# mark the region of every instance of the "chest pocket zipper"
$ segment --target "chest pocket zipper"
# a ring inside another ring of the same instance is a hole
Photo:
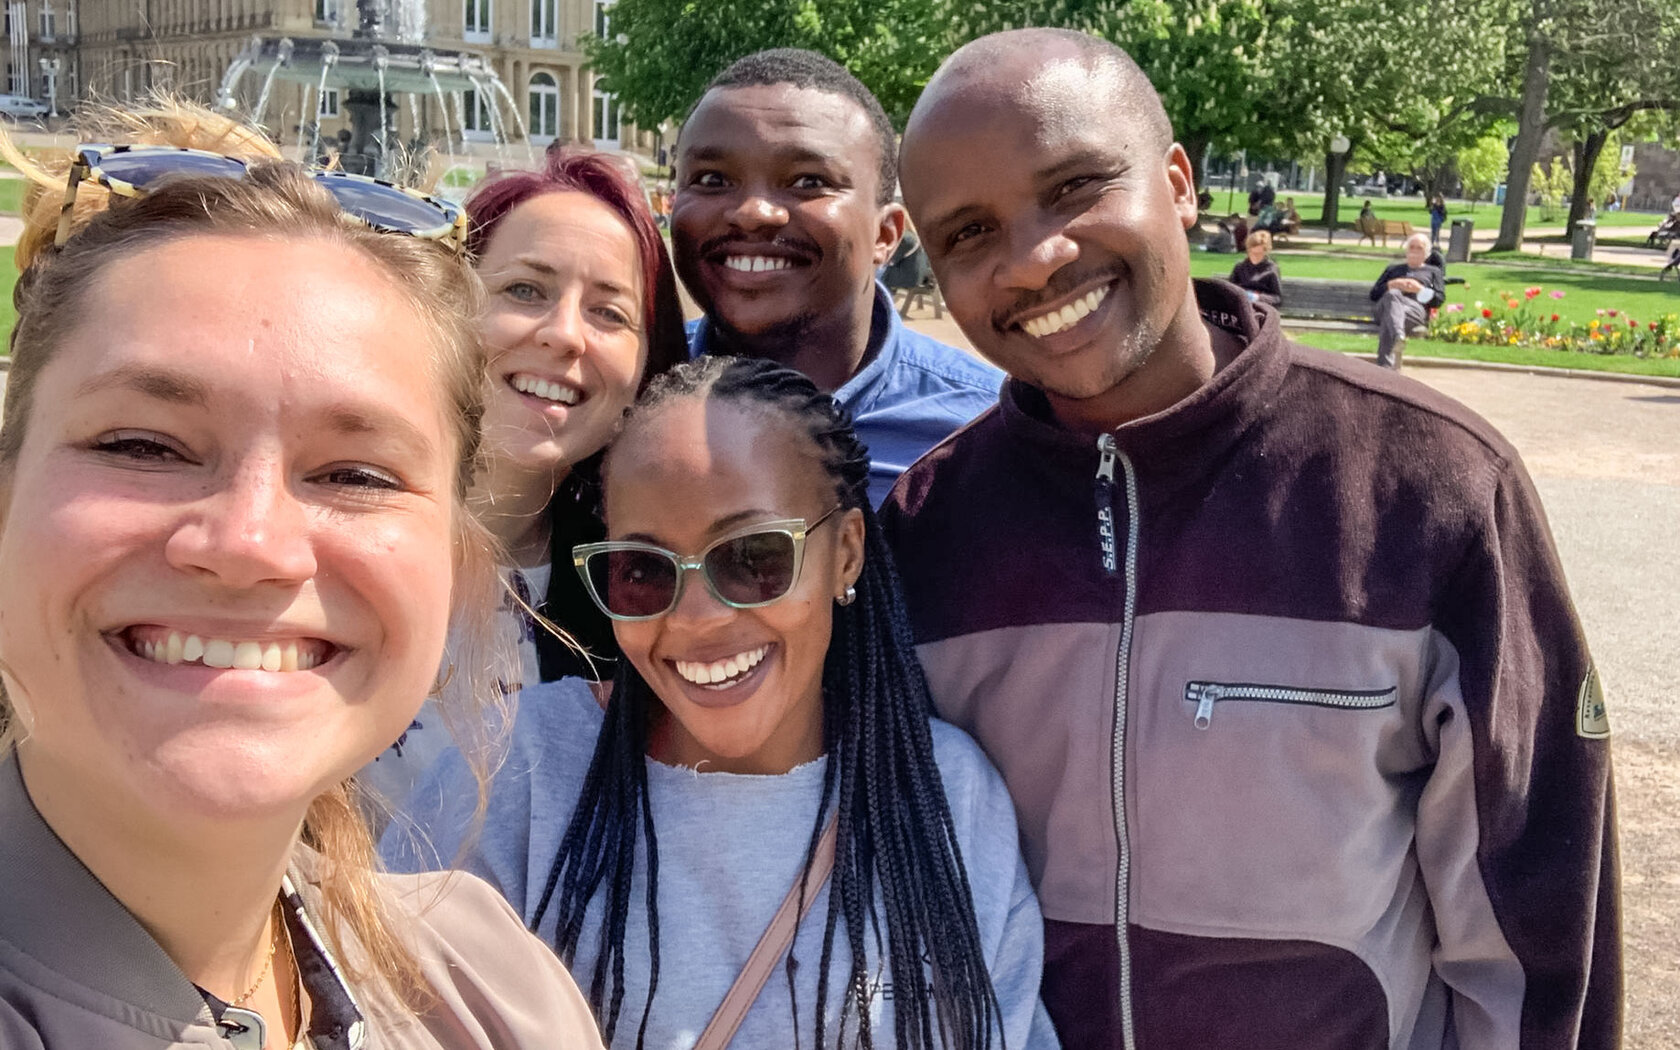
[[[1185,700],[1195,704],[1194,723],[1197,730],[1209,729],[1215,705],[1222,702],[1252,702],[1290,704],[1356,710],[1375,709],[1393,706],[1397,700],[1398,687],[1373,690],[1337,690],[1275,686],[1256,684],[1191,681],[1185,687]]]

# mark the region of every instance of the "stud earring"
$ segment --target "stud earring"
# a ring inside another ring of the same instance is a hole
[[[849,606],[855,601],[857,594],[855,587],[851,585],[848,585],[843,595],[835,599],[840,606]]]

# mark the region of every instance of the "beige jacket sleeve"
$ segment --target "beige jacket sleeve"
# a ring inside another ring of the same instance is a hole
[[[527,931],[505,900],[477,876],[457,872],[385,877],[399,921],[412,916],[416,950],[424,975],[437,998],[418,1020],[430,1038],[414,1041],[412,1046],[466,1050],[600,1050],[602,1043],[589,1007],[568,971],[548,947]],[[394,1050],[411,1046],[401,1029],[378,1025]]]

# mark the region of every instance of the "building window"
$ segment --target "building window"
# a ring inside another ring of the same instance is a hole
[[[594,33],[598,38],[606,39],[608,34],[610,21],[608,10],[615,0],[594,0]]]
[[[335,88],[326,88],[321,93],[318,119],[333,118],[341,117],[339,90]]]
[[[479,138],[489,137],[493,132],[494,128],[487,101],[478,91],[466,90],[461,93],[461,106],[457,113],[464,133]]]
[[[621,136],[618,103],[616,96],[597,88],[593,91],[593,137],[600,148],[612,148],[617,146]]]
[[[490,39],[492,20],[492,0],[464,0],[464,39],[469,42],[488,43]]]
[[[74,0],[68,4],[64,13],[64,31],[67,36],[74,37],[77,31],[77,12]]]
[[[50,40],[56,36],[56,14],[51,5],[43,4],[39,11],[40,33],[41,39]]]
[[[336,27],[343,26],[343,7],[342,0],[315,0],[314,6],[315,10],[314,17],[317,23]]]
[[[540,72],[532,76],[529,85],[529,133],[532,138],[552,139],[558,137],[559,87],[553,76],[545,72]]]
[[[531,47],[558,47],[557,23],[558,19],[558,0],[531,0],[531,20],[530,43]]]

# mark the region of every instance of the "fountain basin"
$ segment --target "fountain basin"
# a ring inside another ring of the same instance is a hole
[[[483,56],[467,52],[438,51],[421,45],[393,42],[367,43],[359,40],[349,47],[327,38],[279,38],[254,36],[230,66],[222,82],[221,97],[228,100],[244,75],[251,73],[263,78],[315,86],[319,84],[348,90],[424,94],[480,90],[495,79],[494,69]]]

